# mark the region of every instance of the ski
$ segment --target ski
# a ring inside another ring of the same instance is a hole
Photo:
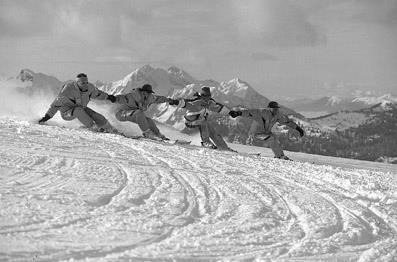
[[[164,139],[151,139],[143,136],[137,135],[139,136],[129,136],[123,135],[126,137],[132,139],[140,140],[144,140],[154,142],[159,142],[167,144],[169,144],[190,145],[191,143],[191,141],[178,139],[174,140],[168,139],[170,140]]]
[[[131,136],[129,136],[123,135],[127,138],[139,140],[143,140],[151,142],[158,142],[163,144],[174,145],[187,145],[192,146],[195,148],[212,150],[220,152],[234,154],[252,157],[252,156],[256,157],[260,157],[261,153],[260,152],[256,153],[251,153],[241,152],[234,150],[216,149],[212,149],[198,146],[194,145],[191,145],[191,141],[187,140],[175,139],[177,140],[171,140],[153,139],[147,138],[141,135]]]
[[[261,153],[253,153],[241,152],[233,150],[234,151],[221,150],[220,151],[224,152],[228,152],[244,156],[248,156],[250,157],[254,156],[258,157],[261,156]]]

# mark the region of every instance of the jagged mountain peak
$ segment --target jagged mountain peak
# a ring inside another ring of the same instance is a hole
[[[390,94],[384,94],[386,95],[378,96],[363,96],[357,97],[352,100],[352,102],[359,102],[364,103],[368,105],[372,105],[385,102],[396,103],[397,103],[397,97],[394,96]]]
[[[145,65],[145,66],[138,68],[132,72],[127,75],[121,80],[106,84],[103,88],[106,91],[113,94],[128,93],[134,88],[140,87],[144,84],[151,84],[156,92],[156,93],[162,95],[166,95],[173,91],[171,90],[183,88],[187,85],[192,83],[196,81],[188,74],[182,70],[176,67],[171,67],[167,70],[160,68],[155,68],[150,65]]]
[[[28,81],[32,82],[34,78],[35,72],[33,70],[27,69],[22,69],[17,77],[17,79],[18,79],[24,82],[27,81]]]
[[[220,89],[226,94],[232,94],[239,97],[243,99],[248,99],[250,100],[257,96],[261,95],[258,93],[246,82],[237,77],[228,81],[224,81],[220,83]]]
[[[221,86],[234,89],[235,90],[243,88],[243,89],[247,89],[249,86],[249,84],[247,82],[243,81],[239,78],[233,78],[233,79],[226,81],[222,81],[220,84]]]
[[[155,70],[156,69],[151,66],[152,65],[147,64],[135,70],[138,73],[149,73]]]
[[[185,86],[189,84],[191,84],[196,82],[198,81],[185,71],[175,66],[170,66],[167,71],[170,77],[170,81],[177,85],[181,85]]]
[[[331,105],[339,104],[342,100],[342,98],[338,96],[332,96],[328,97],[328,103]]]
[[[182,74],[187,74],[184,70],[176,66],[170,66],[167,71],[168,71],[168,73],[175,74],[184,75]]]
[[[245,85],[249,85],[248,84],[247,82],[242,80],[241,78],[237,77],[236,77],[232,79],[228,82],[239,84]]]
[[[34,93],[35,92],[44,92],[57,93],[62,86],[62,82],[56,78],[52,76],[41,73],[37,73],[30,69],[24,68],[19,73],[15,78],[20,82],[21,90]]]

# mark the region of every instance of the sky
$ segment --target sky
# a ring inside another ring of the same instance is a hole
[[[197,1],[175,0],[39,0],[0,0],[0,75],[15,76],[23,67],[54,76],[61,80],[73,79],[78,72],[86,72],[90,80],[116,81],[137,68],[147,64],[166,69],[170,66],[177,66],[198,79],[228,80],[237,77],[247,82],[262,94],[271,97],[300,97],[318,95],[335,95],[357,89],[397,94],[397,0],[203,0]]]

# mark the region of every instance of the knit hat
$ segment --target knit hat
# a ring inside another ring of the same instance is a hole
[[[211,87],[205,86],[203,87],[202,88],[200,94],[200,96],[207,97],[211,97],[211,93],[210,88]]]
[[[140,88],[138,89],[141,91],[149,93],[154,93],[154,92],[151,85],[150,84],[146,84],[144,85]]]
[[[268,105],[268,108],[280,108],[277,102],[273,101],[270,101]]]

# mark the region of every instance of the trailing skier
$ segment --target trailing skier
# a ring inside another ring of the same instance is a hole
[[[112,132],[115,130],[104,116],[91,109],[87,105],[91,99],[106,100],[106,99],[112,102],[115,102],[115,97],[104,92],[96,88],[93,84],[88,82],[87,74],[81,73],[77,75],[76,81],[66,82],[60,92],[50,106],[44,117],[39,120],[39,124],[43,124],[54,116],[59,110],[62,118],[67,121],[70,121],[76,118],[87,127],[95,131],[106,132]]]
[[[285,115],[280,112],[278,103],[274,101],[270,101],[267,108],[261,109],[230,110],[229,115],[234,118],[239,116],[244,117],[251,118],[254,120],[250,129],[249,134],[249,138],[251,141],[256,140],[260,140],[270,144],[270,146],[275,156],[273,157],[287,160],[292,160],[286,156],[285,156],[280,143],[277,137],[271,130],[275,123],[277,122],[283,125],[285,125],[292,129],[296,129],[299,133],[301,137],[305,135],[303,129]]]

